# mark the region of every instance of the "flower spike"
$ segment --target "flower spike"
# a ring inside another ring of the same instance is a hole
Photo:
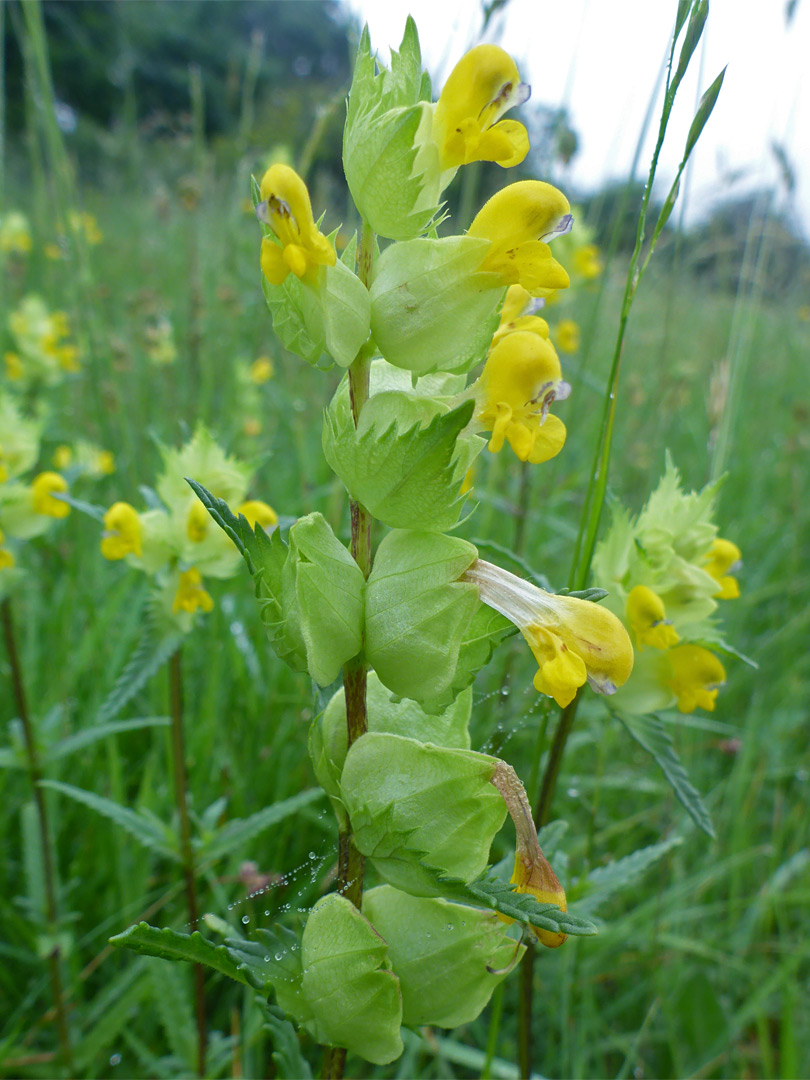
[[[319,267],[336,264],[336,253],[330,242],[317,228],[314,221],[309,194],[304,182],[292,168],[283,164],[275,164],[268,169],[261,182],[261,201],[256,208],[257,218],[272,229],[279,243],[267,237],[263,238],[261,252],[261,268],[268,281],[275,285],[283,284],[291,271],[300,279],[314,282]]]
[[[552,697],[562,707],[568,706],[586,680],[597,693],[612,694],[628,679],[633,667],[633,647],[627,632],[619,619],[604,607],[572,596],[551,594],[494,565],[479,559],[463,574],[463,579],[476,584],[482,601],[502,614],[516,625],[530,646],[539,668],[534,678],[534,685],[537,690]]]
[[[521,82],[516,64],[509,54],[498,46],[485,44],[475,47],[465,54],[450,74],[436,105],[433,124],[433,135],[439,149],[440,166],[443,172],[476,161],[493,161],[506,168],[517,165],[525,159],[529,149],[528,134],[524,125],[516,121],[499,119],[506,111],[528,100],[532,88]]]

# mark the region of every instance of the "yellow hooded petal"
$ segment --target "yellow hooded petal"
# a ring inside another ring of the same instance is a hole
[[[142,553],[142,531],[139,513],[127,502],[117,502],[111,506],[104,516],[105,531],[101,543],[101,553],[107,559],[113,561],[122,559],[130,553],[140,557]]]
[[[714,709],[719,686],[725,682],[726,676],[725,670],[716,656],[707,649],[695,645],[685,644],[670,650],[666,654],[671,670],[671,678],[669,684],[676,696],[679,710],[684,713],[690,713],[699,707],[710,711]]]
[[[62,476],[55,472],[47,471],[38,475],[32,483],[31,489],[33,508],[36,513],[57,518],[65,518],[70,512],[70,504],[52,497],[54,493],[65,493],[68,489],[68,484]]]
[[[720,588],[715,595],[718,599],[727,599],[738,598],[740,594],[738,581],[726,572],[741,563],[742,554],[738,546],[731,541],[718,537],[713,541],[704,565],[704,569],[719,582]]]
[[[262,200],[257,207],[257,217],[270,227],[280,243],[280,249],[266,237],[262,241],[261,264],[263,273],[272,284],[281,284],[291,271],[299,278],[313,279],[319,266],[336,264],[336,252],[325,236],[319,232],[314,222],[309,194],[304,182],[292,168],[283,164],[275,164],[268,169],[262,180],[260,192]]]
[[[497,123],[504,112],[528,99],[530,89],[521,82],[515,61],[499,46],[485,44],[477,46],[464,55],[451,73],[436,104],[433,123],[433,136],[439,148],[440,165],[442,172],[478,160],[496,161],[504,167],[521,163],[530,148],[525,126],[515,121]]]
[[[641,652],[645,643],[659,649],[667,649],[678,643],[679,636],[666,616],[665,606],[660,596],[647,586],[639,585],[633,588],[628,596],[626,607],[627,619],[636,636],[637,646]]]

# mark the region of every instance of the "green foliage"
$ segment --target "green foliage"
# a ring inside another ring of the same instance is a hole
[[[225,856],[253,839],[270,827],[295,814],[321,797],[323,793],[317,788],[310,788],[279,802],[272,803],[245,819],[232,819],[212,835],[199,849],[200,858],[213,860]]]
[[[427,423],[423,418],[425,400],[394,391],[374,394],[365,405],[356,428],[345,396],[338,391],[324,417],[323,446],[326,460],[344,483],[351,497],[362,504],[373,516],[392,528],[409,528],[416,522],[425,530],[447,530],[455,525],[465,498],[459,491],[463,478],[473,459],[483,446],[481,439],[459,439],[460,434],[470,421],[474,406],[471,400],[450,411],[437,413]]]
[[[365,917],[344,897],[333,894],[321,899],[310,912],[301,943],[303,973],[302,988],[314,1015],[304,1026],[318,1041],[327,1045],[343,1046],[373,1064],[385,1064],[396,1059],[402,1052],[402,1042],[399,1029],[402,1021],[402,1000],[397,979],[389,967],[387,945]]]
[[[371,292],[371,330],[373,338],[382,355],[390,363],[421,376],[436,371],[465,373],[484,358],[498,323],[497,308],[503,296],[503,288],[497,276],[477,270],[489,250],[490,241],[468,236],[451,236],[440,239],[421,238],[392,245],[383,252],[376,266]]]
[[[506,805],[490,782],[497,759],[470,751],[436,746],[393,734],[367,733],[357,740],[348,752],[340,781],[340,797],[351,819],[356,848],[373,861],[377,870],[390,884],[415,895],[435,895],[435,875],[425,870],[428,866],[452,876],[468,880],[480,874],[487,864],[491,842],[506,818]]]
[[[473,614],[480,605],[476,587],[457,580],[476,558],[476,549],[466,541],[437,534],[396,529],[389,533],[379,546],[366,589],[365,649],[367,658],[383,683],[396,694],[422,702],[442,696],[453,684],[459,662],[459,653]]]
[[[576,888],[577,899],[571,906],[573,913],[581,917],[593,915],[605,901],[614,895],[636,885],[638,880],[650,866],[683,843],[682,838],[676,836],[662,842],[638,850],[623,858],[595,868],[591,870],[584,882],[580,882]]]
[[[262,999],[257,999],[265,1018],[265,1026],[272,1036],[274,1048],[272,1056],[276,1069],[276,1074],[279,1080],[312,1080],[312,1071],[302,1052],[294,1026],[285,1018],[281,1010],[269,1005]]]
[[[523,954],[524,948],[507,935],[503,924],[491,913],[434,898],[417,898],[388,886],[381,886],[364,893],[363,912],[387,943],[389,959],[398,978],[402,997],[402,1023],[414,1027],[428,1025],[450,1028],[473,1021],[487,1004],[495,988],[512,970]]]

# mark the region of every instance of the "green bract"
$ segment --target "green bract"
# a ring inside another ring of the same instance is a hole
[[[333,361],[343,368],[349,366],[368,337],[370,322],[370,298],[367,288],[340,258],[333,266],[323,267],[317,288],[306,284],[291,274],[282,285],[273,285],[262,276],[262,287],[273,318],[274,329],[286,348],[314,366],[323,369],[331,368]],[[353,258],[354,244],[344,251],[344,258]],[[267,229],[265,235],[273,238]]]
[[[459,651],[472,616],[480,603],[476,586],[457,580],[478,556],[474,545],[460,539],[435,533],[395,530],[387,535],[379,546],[366,588],[365,648],[367,659],[385,685],[397,695],[420,701],[435,699],[453,685],[459,658]]]
[[[305,651],[308,672],[319,685],[326,686],[336,678],[345,662],[359,653],[362,643],[364,578],[362,572],[347,550],[335,536],[325,518],[318,512],[297,520],[290,530],[288,555],[281,574],[281,606],[286,622],[286,632],[290,641]]]
[[[380,352],[389,363],[421,375],[438,370],[459,373],[468,371],[484,358],[498,323],[496,311],[505,291],[498,275],[478,271],[491,245],[489,240],[465,236],[438,239],[418,239],[392,245],[383,252],[376,266],[371,291],[371,332]]]
[[[430,100],[429,76],[422,72],[419,42],[415,24],[409,16],[399,52],[391,51],[391,71],[386,70],[371,53],[368,27],[364,29],[359,46],[349,97],[343,147],[344,170],[353,199],[360,214],[373,230],[382,236],[397,240],[409,239],[419,235],[429,226],[438,210],[440,171],[438,149],[430,138],[433,110]]]
[[[445,874],[468,881],[480,874],[487,864],[491,841],[502,825],[507,812],[505,802],[490,781],[498,759],[471,751],[441,747],[390,734],[366,733],[349,748],[340,782],[341,799],[349,814],[357,849],[372,860],[379,873],[392,885],[416,895],[436,895],[435,875],[424,872],[422,861]]]
[[[400,983],[403,1008],[403,1023],[411,1026],[432,1025],[449,1028],[473,1021],[487,1004],[495,987],[508,975],[526,949],[507,935],[505,926],[494,914],[441,899],[415,897],[388,886],[381,886],[364,893],[364,912],[388,944],[388,955]]]
[[[344,1047],[375,1064],[385,1064],[400,1056],[403,1048],[400,1032],[402,1017],[402,1002],[397,979],[387,962],[387,945],[370,923],[348,900],[336,893],[321,899],[311,911],[303,934],[301,948],[303,993],[313,1016],[304,1025],[320,1043]]]
[[[326,459],[345,485],[351,497],[362,504],[372,515],[392,528],[406,528],[415,523],[425,529],[446,530],[456,523],[465,498],[459,491],[467,469],[483,447],[483,440],[475,436],[458,437],[471,419],[474,404],[471,400],[450,411],[441,403],[428,398],[416,398],[401,391],[385,391],[372,395],[364,406],[356,429],[346,394],[339,391],[325,413],[323,446]]]
[[[427,714],[414,700],[398,700],[384,687],[375,673],[371,671],[368,676],[366,701],[368,730],[405,736],[441,746],[469,749],[470,741],[468,726],[472,705],[472,691],[460,694],[449,708],[437,716]],[[323,713],[312,722],[309,737],[309,749],[317,779],[334,803],[339,797],[339,782],[347,751],[348,738],[344,689],[339,689],[332,698]]]

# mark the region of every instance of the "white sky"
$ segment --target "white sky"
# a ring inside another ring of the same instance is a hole
[[[725,65],[729,65],[718,102],[692,158],[691,172],[680,194],[687,197],[687,218],[704,213],[713,200],[759,185],[775,185],[780,172],[769,146],[774,139],[786,148],[797,179],[793,208],[810,234],[810,0],[800,0],[789,28],[785,20],[785,0],[712,0],[704,36],[679,92],[659,168],[658,192],[662,197],[674,174],[699,97]],[[490,22],[485,40],[499,43],[516,58],[522,79],[532,84],[533,99],[552,106],[566,104],[581,145],[569,173],[556,178],[563,187],[566,179],[580,189],[594,189],[606,178],[627,177],[651,95],[659,77],[674,20],[677,0],[509,0],[504,11]],[[454,63],[477,38],[482,21],[480,0],[345,0],[369,25],[373,46],[387,63],[389,47],[399,45],[408,12],[413,15],[419,28],[423,59],[437,91]],[[645,178],[660,116],[660,94],[640,161],[639,174]]]

